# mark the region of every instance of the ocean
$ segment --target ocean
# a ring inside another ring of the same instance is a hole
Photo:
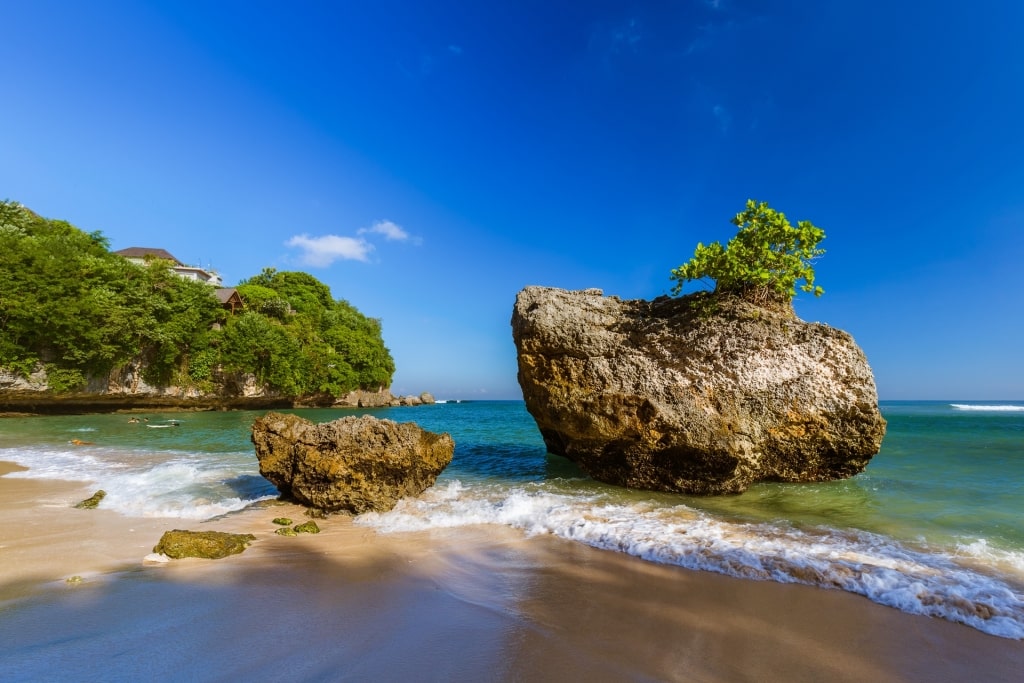
[[[707,498],[627,490],[594,482],[563,458],[547,454],[535,425],[521,401],[473,401],[359,411],[315,409],[293,411],[317,423],[363,412],[452,434],[457,444],[453,460],[432,489],[386,513],[361,514],[355,522],[384,534],[488,524],[515,528],[525,535],[548,534],[649,561],[751,579],[805,584],[851,592],[900,610],[958,622],[996,636],[1024,640],[1024,402],[881,402],[888,429],[882,449],[861,475],[839,482],[803,484],[759,484],[740,495]],[[5,418],[0,421],[0,459],[30,468],[6,476],[82,481],[85,495],[98,487],[108,492],[101,506],[131,517],[214,518],[276,496],[276,490],[261,477],[249,437],[251,424],[263,412],[141,413],[136,424],[125,414]]]

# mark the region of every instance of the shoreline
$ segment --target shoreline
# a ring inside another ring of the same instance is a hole
[[[0,507],[6,522],[0,530],[0,678],[11,680],[100,676],[122,678],[165,672],[201,680],[255,677],[451,680],[543,679],[740,681],[769,677],[796,681],[1015,680],[1024,668],[1024,643],[990,636],[959,624],[902,613],[847,593],[804,586],[751,581],[650,563],[549,536],[527,538],[512,529],[487,526],[384,535],[337,515],[318,522],[323,533],[292,538],[274,535],[273,517],[305,521],[302,507],[284,503],[256,506],[209,521],[128,518],[109,511],[73,509],[72,505],[94,492],[82,483],[5,477],[12,467],[0,463]],[[142,560],[166,529],[212,529],[256,534],[257,540],[243,554],[220,560],[181,560],[146,566]]]

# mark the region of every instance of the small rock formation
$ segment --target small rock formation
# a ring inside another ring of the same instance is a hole
[[[218,559],[243,552],[256,537],[251,534],[236,534],[214,531],[202,531],[174,530],[165,532],[159,542],[153,549],[154,553],[165,555],[174,559],[189,557],[212,559]]]
[[[518,351],[519,380],[525,400],[550,452],[567,457],[598,481],[635,488],[697,494],[740,493],[755,481],[822,481],[848,477],[861,472],[880,447],[886,424],[879,411],[873,375],[862,351],[847,333],[818,323],[801,322],[791,311],[771,311],[734,298],[716,297],[703,293],[681,298],[627,301],[603,296],[601,290],[570,291],[529,286],[518,294],[512,318],[513,337]]]
[[[77,503],[74,507],[80,509],[95,509],[106,495],[105,491],[101,489],[95,492],[92,496]]]
[[[294,526],[293,529],[297,534],[305,533],[314,534],[320,533],[320,529],[314,520],[310,520],[304,523]]]
[[[430,433],[413,423],[398,423],[369,416],[342,418],[329,423],[315,424],[296,415],[271,412],[254,422],[251,437],[256,449],[261,474],[278,488],[284,498],[324,511],[347,511],[355,513],[390,510],[402,497],[418,495],[431,486],[452,458],[454,443],[450,435]]]

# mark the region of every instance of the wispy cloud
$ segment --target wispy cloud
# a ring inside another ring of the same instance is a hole
[[[286,242],[286,246],[302,249],[300,260],[303,264],[316,267],[327,267],[339,260],[348,260],[367,261],[370,253],[375,247],[365,239],[345,236],[331,235],[312,237],[306,234],[302,234],[293,237]]]
[[[417,245],[421,243],[420,239],[411,235],[399,225],[389,220],[379,220],[369,227],[356,230],[356,236],[341,236],[332,234],[315,237],[304,234],[294,236],[285,242],[286,246],[301,249],[299,260],[303,265],[326,268],[337,261],[350,260],[368,262],[375,247],[368,238],[378,234],[388,241],[410,242]]]
[[[379,234],[384,235],[387,240],[404,241],[410,239],[410,235],[400,226],[389,220],[384,220],[374,223],[371,227],[358,230],[357,234]]]
[[[461,56],[463,53],[463,49],[460,45],[450,44],[447,47],[449,53],[455,56]]]
[[[643,31],[639,20],[635,18],[630,18],[629,20],[612,28],[611,33],[611,38],[613,49],[618,50],[625,49],[635,50],[637,45],[641,41]]]
[[[722,132],[726,133],[730,127],[732,118],[728,110],[724,106],[715,104],[712,108],[712,114],[718,122]]]

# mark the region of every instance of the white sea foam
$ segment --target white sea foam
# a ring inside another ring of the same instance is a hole
[[[100,452],[93,449],[78,447],[40,447],[27,449],[7,449],[0,451],[0,459],[11,461],[30,469],[10,473],[4,476],[12,478],[24,478],[55,479],[71,481],[93,481],[98,472],[115,470],[119,465],[106,461],[101,457]]]
[[[1024,412],[1024,405],[1002,404],[987,405],[975,404],[950,404],[955,410],[970,411],[1016,412]]]
[[[206,519],[241,509],[257,501],[275,497],[271,495],[243,497],[227,483],[239,479],[240,472],[236,462],[221,468],[208,457],[196,456],[185,453],[154,453],[147,451],[127,451],[95,447],[37,447],[0,450],[0,459],[13,461],[30,469],[4,475],[16,478],[52,479],[87,482],[104,489],[107,494],[100,506],[128,516]]]
[[[405,499],[389,513],[370,513],[359,516],[355,523],[370,526],[386,533],[483,524],[499,524],[521,529],[528,534],[551,534],[596,547],[624,552],[649,561],[721,573],[744,578],[806,584],[846,590],[910,613],[928,615],[966,624],[993,635],[1024,640],[1024,594],[983,567],[983,554],[993,552],[984,542],[965,546],[955,554],[925,547],[913,549],[880,535],[853,531],[842,532],[822,527],[800,529],[779,524],[727,522],[682,505],[663,506],[645,502],[622,504],[601,495],[584,496],[550,492],[539,485],[511,489],[499,486],[466,487],[456,482],[429,490],[418,499]],[[1024,571],[1013,573],[1014,559],[1004,563],[1018,587],[1024,578]]]

